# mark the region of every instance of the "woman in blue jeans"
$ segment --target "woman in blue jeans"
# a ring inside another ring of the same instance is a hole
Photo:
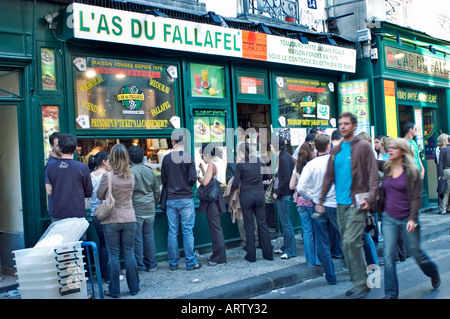
[[[313,218],[312,220],[313,210],[313,201],[308,201],[303,198],[295,191],[294,192],[294,203],[296,203],[296,207],[301,221],[303,242],[306,261],[309,266],[320,265],[320,262],[318,257],[316,239],[314,235]],[[311,146],[308,142],[304,142],[299,149],[296,165],[291,177],[289,188],[294,191],[300,178],[301,173],[306,163],[313,159],[315,155]]]
[[[100,199],[105,199],[108,192],[108,177],[111,178],[112,186],[111,193],[115,200],[115,207],[110,216],[101,221],[109,256],[110,268],[110,281],[108,291],[105,291],[105,295],[116,298],[120,297],[120,255],[121,249],[125,260],[126,278],[129,290],[131,295],[135,295],[140,291],[139,286],[140,282],[134,250],[134,246],[136,233],[136,219],[132,201],[132,195],[134,188],[134,177],[133,173],[129,167],[129,159],[128,152],[123,144],[116,144],[111,148],[109,160],[111,167],[111,171],[103,175],[100,185],[97,191],[97,197]]]
[[[382,184],[380,196],[380,208],[383,208],[382,223],[382,230],[384,238],[384,249],[385,273],[384,277],[385,285],[385,295],[384,299],[396,299],[399,295],[399,288],[396,270],[397,244],[397,239],[399,235],[404,237],[412,255],[420,267],[424,274],[431,278],[431,284],[434,289],[438,288],[441,283],[437,266],[430,259],[420,247],[420,238],[418,222],[419,210],[421,206],[422,186],[422,182],[418,172],[418,168],[415,164],[407,141],[403,139],[394,139],[389,147],[389,159],[384,166],[384,178]]]

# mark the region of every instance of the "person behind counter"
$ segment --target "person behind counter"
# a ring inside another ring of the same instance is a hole
[[[226,212],[225,204],[221,191],[216,201],[212,202],[201,201],[198,210],[202,213],[206,213],[207,219],[212,241],[213,252],[208,262],[207,266],[214,266],[226,263],[226,250],[224,238],[220,222],[221,220],[221,213]],[[201,155],[204,162],[208,165],[205,173],[202,163],[198,164],[204,177],[198,176],[198,180],[202,186],[207,186],[210,182],[214,183],[217,178],[218,169],[214,163],[214,159],[216,156],[221,157],[221,153],[220,148],[212,147],[208,144],[204,144],[201,149]]]
[[[156,248],[154,234],[154,227],[156,206],[159,202],[160,194],[160,185],[152,168],[143,164],[143,148],[136,146],[131,146],[128,151],[132,163],[131,168],[134,174],[135,184],[132,197],[137,223],[137,227],[135,243],[135,254],[137,262],[138,270],[145,271],[149,271],[153,272],[157,269]]]
[[[131,295],[135,295],[140,291],[139,286],[140,282],[134,250],[136,231],[136,219],[132,201],[132,195],[134,188],[134,175],[132,171],[129,167],[129,158],[127,148],[122,144],[116,144],[111,149],[109,160],[112,169],[110,173],[103,175],[100,185],[97,191],[97,197],[102,200],[105,199],[108,191],[108,174],[110,174],[112,185],[111,193],[115,200],[115,207],[110,216],[101,221],[104,233],[110,261],[110,267],[111,275],[108,290],[104,294],[114,298],[120,297],[120,256],[121,248],[125,261],[126,277],[129,290]]]

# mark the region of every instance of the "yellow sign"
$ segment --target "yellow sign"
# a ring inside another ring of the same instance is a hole
[[[386,134],[394,138],[398,138],[397,121],[397,116],[395,88],[395,81],[384,80],[385,107],[386,127]]]

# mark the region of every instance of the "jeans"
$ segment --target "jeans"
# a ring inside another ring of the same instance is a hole
[[[178,231],[180,223],[181,223],[183,238],[183,245],[185,256],[186,269],[193,269],[197,264],[194,251],[194,240],[193,229],[195,222],[195,213],[194,202],[192,198],[186,198],[188,199],[167,200],[167,209],[166,213],[167,215],[169,228],[168,233],[168,254],[169,268],[174,269],[179,265],[180,255],[178,245]]]
[[[367,274],[366,263],[364,259],[363,244],[363,234],[365,229],[366,211],[360,209],[351,205],[337,204],[337,217],[340,233],[342,247],[345,261],[349,271],[350,279],[353,285],[352,289],[356,292],[362,292],[368,290],[367,281],[368,276]]]
[[[109,282],[110,280],[110,269],[108,252],[103,231],[103,227],[100,222],[95,216],[91,219],[93,220],[94,227],[96,230],[99,240],[98,251],[99,257],[99,261],[102,280],[105,281]]]
[[[444,193],[444,197],[439,201],[439,210],[441,214],[446,214],[448,209],[449,209],[448,204],[449,197],[450,193],[450,169],[444,169],[443,172],[443,178],[447,181],[448,185],[448,186]]]
[[[328,283],[332,284],[336,284],[336,276],[334,266],[331,255],[330,246],[330,233],[329,229],[337,228],[336,208],[330,207],[325,207],[325,213],[313,221],[314,228],[314,232],[316,236],[317,240],[317,250],[318,256],[323,268],[325,273],[325,277]]]
[[[137,294],[139,290],[139,286],[140,282],[134,250],[135,237],[136,233],[136,225],[135,221],[130,223],[119,223],[103,224],[103,229],[108,250],[109,256],[111,276],[109,287],[109,294],[117,298],[120,294],[120,273],[121,269],[120,264],[120,253],[122,248],[122,253],[125,260],[126,278],[129,290],[132,295]]]
[[[367,265],[378,265],[378,259],[376,249],[374,242],[372,238],[368,232],[364,231],[363,235],[363,239],[364,243],[363,248]]]
[[[297,206],[297,211],[298,211],[301,222],[303,234],[303,240],[305,256],[308,265],[311,266],[316,265],[320,265],[320,263],[317,252],[317,239],[314,233],[313,220],[311,217],[313,213],[313,207],[301,206]]]
[[[399,292],[399,288],[395,262],[398,254],[397,245],[397,236],[403,236],[412,255],[425,275],[431,277],[438,273],[438,267],[434,264],[420,247],[420,225],[417,226],[415,231],[408,233],[406,230],[406,226],[408,222],[408,218],[402,219],[397,219],[390,216],[386,213],[383,213],[382,218],[382,231],[384,239],[384,260],[385,264],[384,268],[385,296],[398,298]]]
[[[154,236],[154,227],[155,215],[153,215],[148,217],[136,216],[137,224],[136,236],[135,241],[135,255],[136,257],[138,270],[145,270],[156,269],[157,265],[156,254],[156,248]]]
[[[290,204],[292,196],[288,195],[277,199],[276,201],[278,212],[283,230],[284,238],[283,253],[288,255],[289,257],[293,257],[297,256],[296,244],[295,239],[294,229],[292,223],[290,215]]]

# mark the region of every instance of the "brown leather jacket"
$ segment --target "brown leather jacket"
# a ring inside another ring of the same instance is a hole
[[[378,189],[379,185],[378,168],[377,164],[371,145],[367,142],[355,136],[351,143],[351,161],[352,175],[351,196],[353,204],[356,206],[355,195],[361,193],[369,192],[369,196],[366,200],[369,205],[373,206],[378,197]],[[327,194],[331,186],[335,180],[335,167],[334,163],[335,155],[342,150],[341,149],[342,142],[332,148],[330,152],[331,155],[323,182],[322,191],[319,202],[322,205]]]

